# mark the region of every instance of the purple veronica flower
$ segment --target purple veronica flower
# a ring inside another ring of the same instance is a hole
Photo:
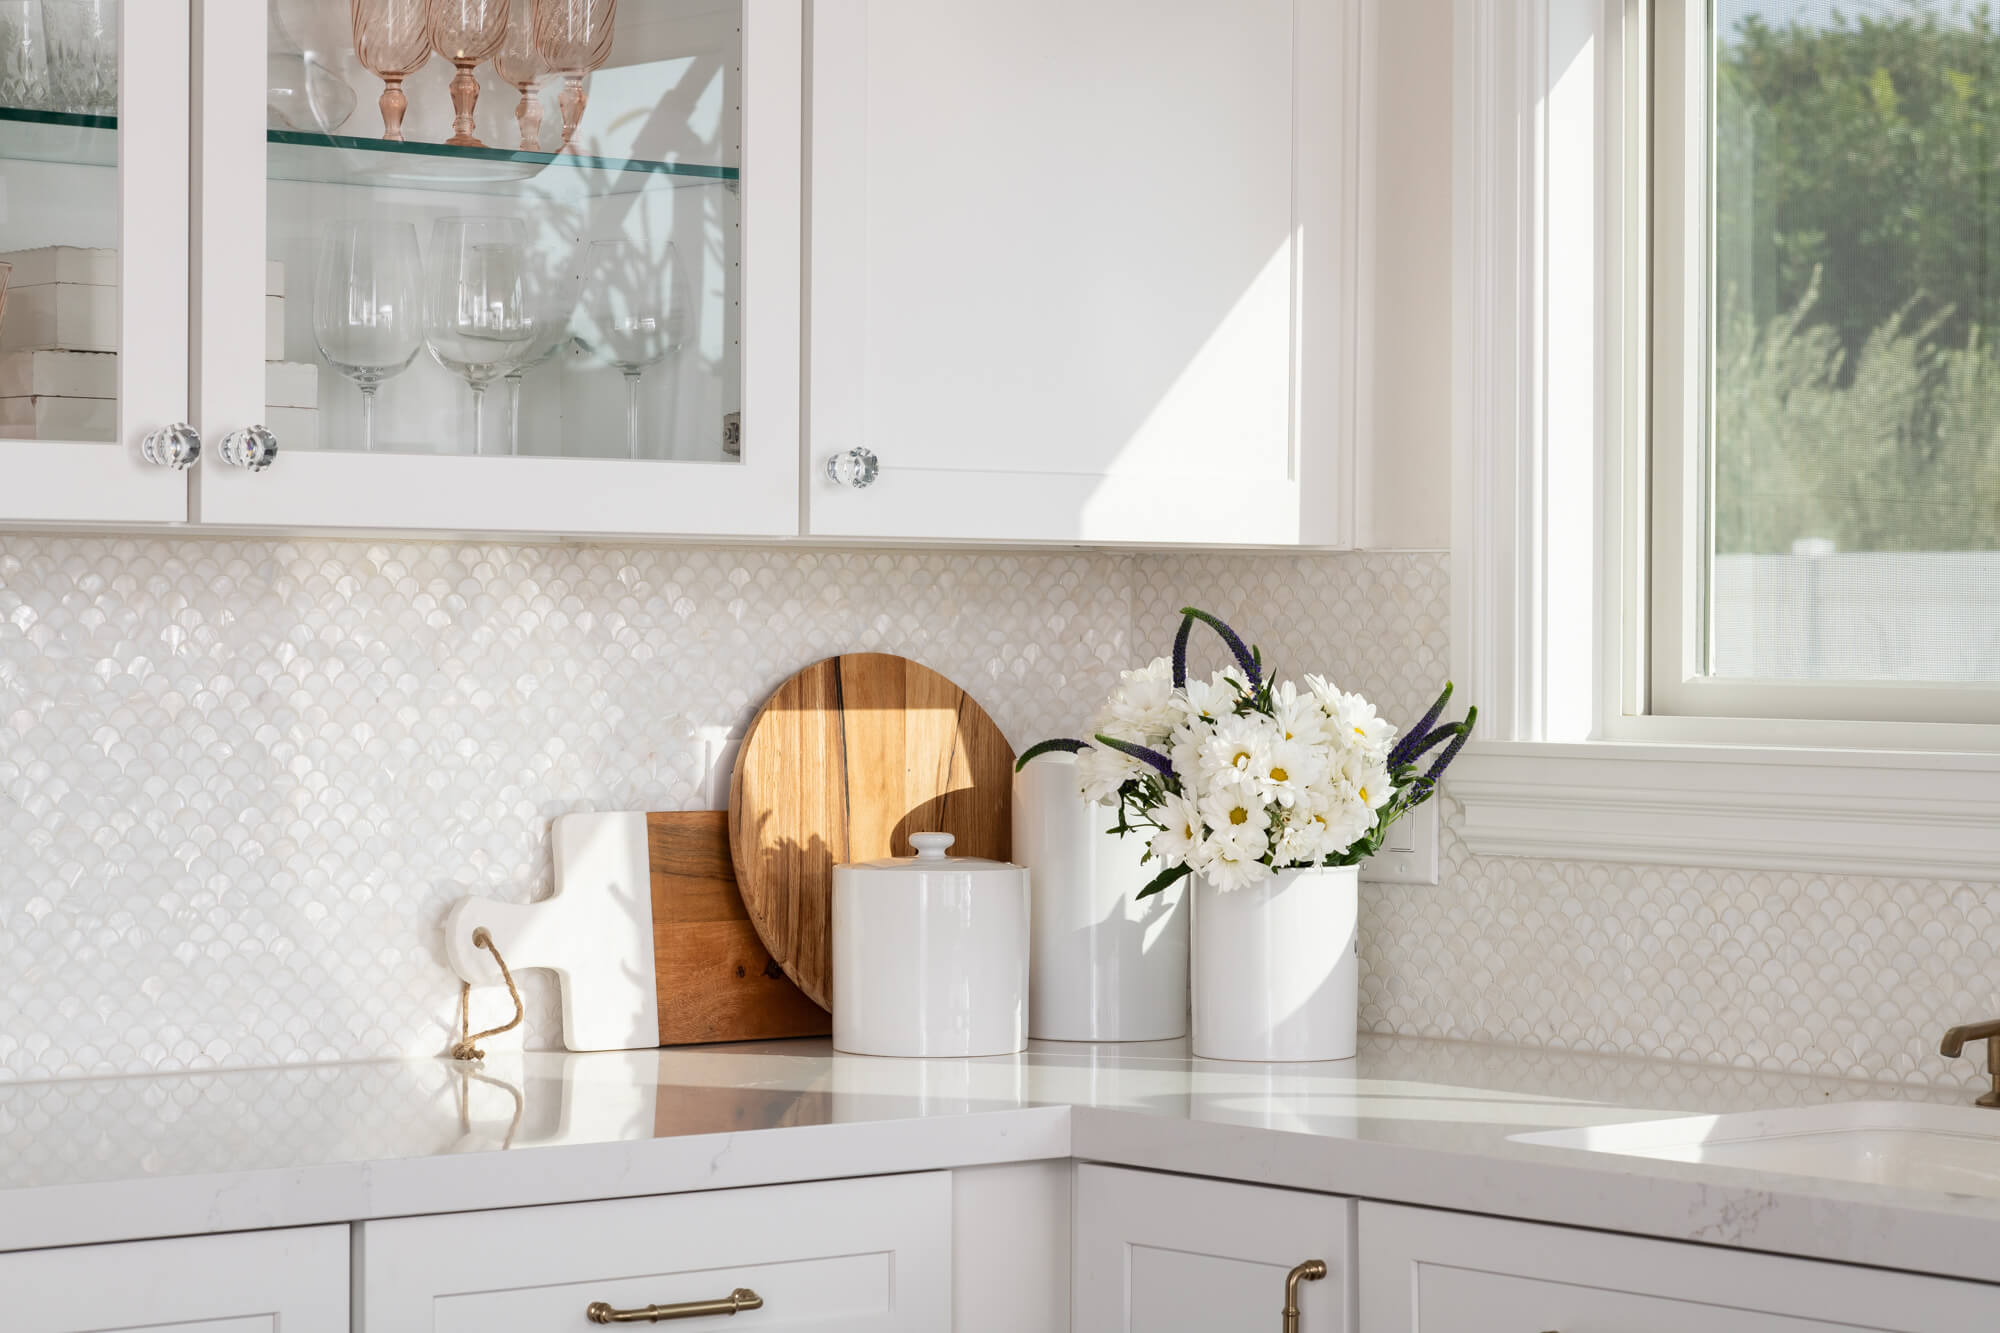
[[[1100,734],[1096,739],[1101,744],[1140,760],[1155,769],[1165,778],[1172,779],[1176,776],[1171,761],[1165,756],[1147,747]]]
[[[1053,752],[1062,752],[1075,753],[1092,748],[1088,742],[1074,739],[1061,738],[1045,740],[1032,745],[1017,758],[1016,772],[1020,772],[1033,759],[1043,754]]]
[[[1410,762],[1422,750],[1417,747],[1426,740],[1452,695],[1453,685],[1448,680],[1433,704],[1417,723],[1407,731],[1390,755],[1389,764],[1392,770]]]
[[[1434,786],[1468,741],[1472,732],[1478,709],[1474,707],[1469,709],[1465,718],[1457,727],[1457,734],[1450,744],[1439,756],[1425,775],[1424,781]]]
[[[1186,685],[1185,649],[1187,637],[1191,630],[1193,621],[1198,620],[1214,629],[1229,648],[1246,677],[1250,690],[1256,691],[1262,684],[1262,670],[1255,654],[1228,625],[1210,613],[1191,607],[1183,607],[1181,613],[1184,618],[1175,646],[1175,682],[1178,688]]]

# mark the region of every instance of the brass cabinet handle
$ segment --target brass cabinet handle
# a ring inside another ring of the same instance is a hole
[[[1298,1304],[1298,1287],[1301,1280],[1312,1281],[1321,1280],[1327,1276],[1328,1268],[1324,1261],[1315,1259],[1302,1262],[1290,1270],[1287,1276],[1285,1288],[1285,1306],[1282,1312],[1282,1333],[1299,1333],[1300,1310]]]
[[[595,1324],[612,1324],[661,1321],[718,1315],[733,1315],[741,1311],[761,1309],[764,1303],[761,1297],[749,1288],[737,1288],[724,1298],[667,1305],[653,1305],[637,1309],[620,1310],[603,1301],[590,1303],[586,1311],[587,1318]]]

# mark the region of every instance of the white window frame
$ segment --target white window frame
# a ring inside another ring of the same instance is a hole
[[[1460,833],[1473,853],[1988,879],[2000,871],[2000,727],[1974,724],[1664,715],[1649,710],[1649,488],[1644,459],[1650,366],[1647,0],[1455,0],[1453,658],[1462,696],[1481,705],[1481,734],[1453,771]]]
[[[1635,112],[1634,130],[1651,135],[1652,161],[1639,168],[1651,176],[1651,246],[1628,262],[1651,265],[1653,301],[1633,317],[1651,321],[1651,436],[1633,438],[1634,458],[1649,453],[1651,494],[1650,575],[1651,612],[1630,617],[1630,651],[1649,654],[1648,712],[1671,717],[1930,722],[1942,717],[2000,723],[2000,689],[1939,683],[1720,678],[1706,673],[1702,661],[1709,538],[1698,526],[1711,503],[1708,435],[1713,425],[1713,372],[1709,346],[1714,296],[1708,275],[1716,242],[1712,220],[1713,176],[1707,149],[1716,110],[1709,62],[1708,0],[1652,0],[1637,21],[1649,23],[1651,78],[1628,93],[1651,111],[1649,127]]]

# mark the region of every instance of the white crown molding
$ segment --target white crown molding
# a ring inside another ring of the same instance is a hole
[[[1469,746],[1454,768],[1448,787],[1462,809],[1455,829],[1474,854],[1904,877],[1991,880],[2000,872],[2000,755],[1721,747],[1497,742]]]

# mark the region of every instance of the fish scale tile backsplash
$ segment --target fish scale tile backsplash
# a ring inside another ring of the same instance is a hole
[[[1111,556],[17,537],[0,541],[0,1079],[439,1052],[457,999],[437,929],[450,902],[471,892],[524,901],[549,892],[548,819],[567,810],[698,808],[707,804],[705,732],[740,728],[770,688],[799,666],[843,650],[884,649],[918,657],[971,688],[1016,742],[1071,728],[1070,701],[1097,698],[1129,656],[1129,557]],[[529,1043],[560,1044],[547,973],[525,974]],[[505,998],[481,992],[478,1016]]]
[[[1443,554],[1045,554],[20,536],[0,538],[0,1080],[436,1053],[445,1047],[457,995],[437,938],[447,905],[467,892],[525,901],[549,892],[547,821],[563,810],[705,806],[709,748],[797,666],[852,648],[904,652],[939,668],[977,695],[1016,745],[1076,728],[1120,668],[1169,649],[1178,607],[1194,602],[1236,621],[1282,671],[1327,670],[1402,720],[1419,711],[1448,670],[1448,574]],[[1364,885],[1362,1025],[1370,1031],[1703,1061],[1773,1071],[1963,1084],[1977,1072],[1935,1055],[1936,1024],[2000,1009],[2000,886],[1472,857],[1446,828],[1441,886]],[[545,973],[525,974],[526,1045],[559,1045],[555,995]],[[475,1021],[499,1016],[505,997],[478,992]]]

